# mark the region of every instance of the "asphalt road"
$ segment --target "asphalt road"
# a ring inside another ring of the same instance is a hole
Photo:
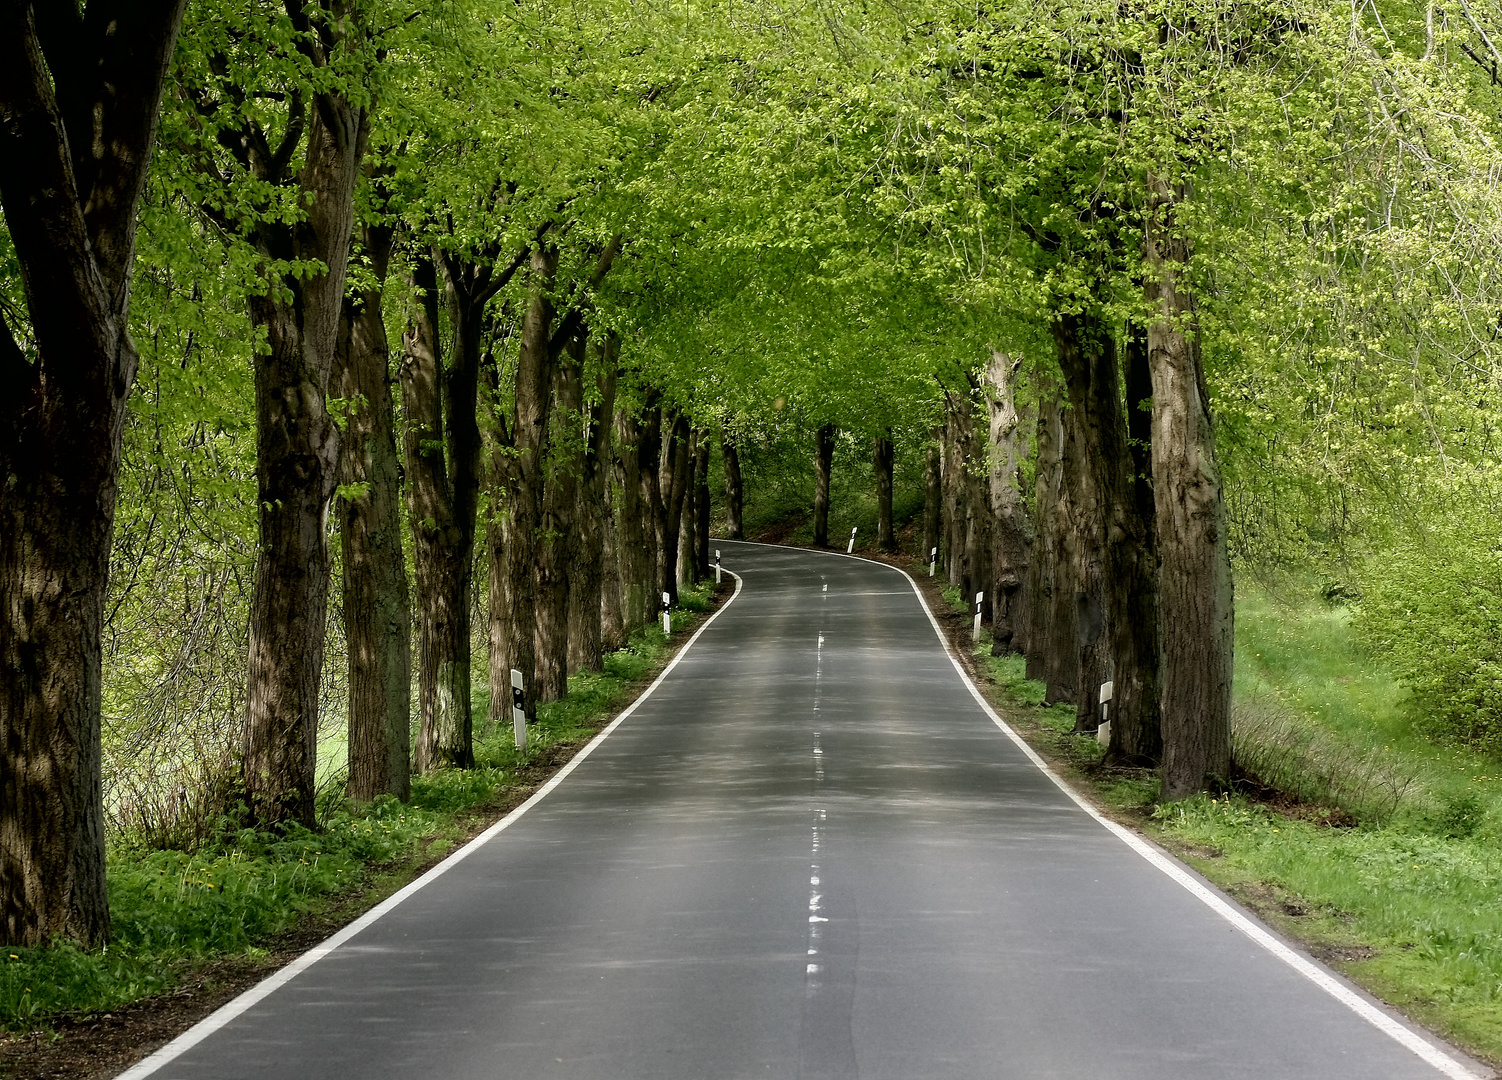
[[[719,542],[744,586],[655,692],[543,800],[455,866],[151,1074],[157,1077],[637,1080],[1055,1078],[1406,1080],[1443,1075],[1226,920],[1069,799],[982,711],[945,652],[910,583],[894,569],[832,555]]]

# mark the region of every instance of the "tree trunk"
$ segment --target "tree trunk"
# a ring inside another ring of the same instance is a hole
[[[941,465],[942,499],[942,529],[941,554],[943,555],[947,581],[952,586],[961,586],[964,566],[964,490],[963,469],[964,449],[958,430],[957,404],[953,395],[946,390]]]
[[[711,573],[709,541],[710,537],[711,505],[709,477],[711,442],[710,432],[706,429],[699,433],[696,450],[697,460],[695,471],[695,525],[696,579],[701,580],[707,579]]]
[[[1027,575],[1031,540],[1030,529],[1019,485],[1020,425],[1015,399],[1015,379],[1022,363],[994,350],[987,373],[990,441],[990,491],[993,514],[992,569],[989,588],[994,598],[992,613],[992,655],[1004,655],[1017,651],[1015,643],[1024,632],[1027,615],[1023,609],[1024,585]]]
[[[658,393],[649,392],[638,427],[636,442],[638,480],[640,489],[643,541],[641,550],[644,615],[643,622],[653,619],[658,609],[664,581],[663,562],[667,541],[667,509],[663,497],[660,471],[663,457],[662,414]]]
[[[876,541],[879,549],[888,553],[897,551],[893,519],[893,483],[894,449],[889,426],[883,434],[877,436],[874,443],[873,464],[876,479],[878,518]]]
[[[1114,683],[1110,753],[1117,759],[1155,764],[1160,750],[1158,690],[1158,622],[1156,572],[1152,549],[1135,501],[1133,460],[1127,444],[1127,421],[1123,407],[1114,341],[1097,313],[1059,315],[1053,326],[1059,362],[1079,419],[1078,430],[1092,497],[1089,535],[1099,542],[1104,560],[1101,582],[1103,608],[1110,655],[1110,678]],[[1081,729],[1093,729],[1099,719],[1098,698],[1086,693],[1081,705]]]
[[[615,363],[617,339],[610,333],[600,351],[602,364],[597,383],[597,398],[589,407],[580,477],[576,497],[575,524],[569,549],[568,668],[572,671],[599,671],[603,662],[604,614],[610,593],[616,588],[607,556],[607,539],[610,529],[609,475],[612,427],[617,378]],[[618,602],[614,605],[618,625]]]
[[[343,573],[342,615],[348,654],[348,797],[367,802],[386,793],[406,802],[410,795],[410,604],[401,536],[401,467],[395,439],[387,337],[382,312],[382,295],[392,244],[392,228],[369,225],[363,229],[363,247],[370,260],[374,284],[345,299],[334,379],[336,396],[352,404],[341,447],[340,480],[347,493],[341,505],[340,531]]]
[[[835,445],[836,427],[832,424],[825,424],[816,431],[815,462],[815,485],[813,511],[814,515],[814,546],[829,547],[828,523],[832,461]]]
[[[1192,254],[1191,243],[1176,226],[1176,207],[1188,194],[1156,178],[1149,178],[1153,201],[1144,236],[1145,257],[1150,270],[1144,293],[1155,315],[1148,328],[1148,355],[1153,394],[1151,441],[1160,571],[1163,638],[1161,701],[1163,744],[1163,798],[1177,801],[1230,774],[1229,714],[1233,650],[1232,585],[1213,425],[1202,365],[1194,297],[1180,278]]]
[[[979,386],[973,386],[960,403],[962,424],[960,430],[964,452],[962,476],[963,480],[965,524],[965,547],[962,587],[964,599],[973,605],[975,594],[982,594],[980,613],[984,623],[991,623],[994,597],[989,581],[992,567],[991,538],[993,513],[989,495],[989,470],[982,467],[987,457],[987,443],[976,420],[974,392]]]
[[[570,546],[574,540],[574,516],[584,453],[578,433],[584,429],[582,369],[587,339],[582,331],[571,340],[554,372],[553,434],[540,533],[537,541],[536,580],[536,678],[539,703],[557,700],[567,693]]]
[[[722,453],[725,476],[725,490],[727,521],[727,538],[733,540],[744,540],[743,517],[744,486],[740,463],[738,442],[726,424],[721,430]]]
[[[925,447],[925,476],[922,548],[920,552],[921,559],[927,561],[932,559],[941,537],[941,517],[943,493],[941,456],[942,428],[938,428],[932,433]]]
[[[661,465],[661,483],[665,489],[664,498],[663,543],[659,569],[661,590],[668,594],[670,604],[676,604],[678,597],[678,577],[677,570],[680,534],[684,505],[690,479],[690,431],[687,417],[680,413],[674,418]]]
[[[184,0],[157,0],[100,19],[98,6],[10,4],[0,11],[0,197],[25,296],[37,355],[27,358],[0,315],[0,605],[0,936],[8,945],[35,946],[61,935],[93,946],[110,940],[101,775],[101,640],[123,429],[139,360],[127,328],[137,212],[153,150],[161,94],[183,14]],[[46,18],[58,32],[39,40],[38,22]]]
[[[621,579],[623,633],[627,633],[644,624],[649,617],[648,597],[651,586],[651,571],[656,561],[650,544],[654,536],[646,501],[647,484],[639,465],[640,444],[645,437],[643,426],[628,408],[618,408],[616,423],[619,445],[616,457],[620,490],[619,520],[616,536],[617,562]]]
[[[510,700],[510,669],[521,671],[524,681],[523,708],[529,719],[536,717],[538,679],[535,629],[537,621],[536,565],[538,538],[541,530],[546,458],[552,406],[553,360],[550,344],[555,312],[551,299],[558,259],[557,248],[543,244],[530,253],[529,295],[521,332],[510,423],[499,426],[499,437],[507,451],[501,462],[505,475],[505,513],[502,535],[505,588],[491,590],[505,600],[504,611],[492,611],[491,687],[506,687],[502,700]]]
[[[1057,357],[1071,401],[1065,416],[1064,470],[1071,522],[1067,540],[1073,568],[1077,662],[1076,731],[1093,732],[1099,725],[1098,693],[1101,685],[1112,678],[1111,613],[1106,608],[1104,552],[1110,489],[1100,484],[1101,474],[1112,467],[1100,459],[1113,444],[1122,454],[1114,464],[1117,474],[1124,478],[1125,450],[1119,437],[1113,439],[1112,424],[1121,422],[1116,391],[1114,342],[1097,318],[1066,314],[1056,318],[1053,325]]]
[[[1037,442],[1034,543],[1030,557],[1027,604],[1030,617],[1027,646],[1027,678],[1045,682],[1050,702],[1074,702],[1077,671],[1075,586],[1069,545],[1070,523],[1069,491],[1065,476],[1067,433],[1065,414],[1056,392],[1044,394],[1040,402]]]
[[[685,490],[679,530],[679,545],[676,571],[679,588],[692,587],[698,580],[697,570],[698,564],[697,537],[698,447],[699,433],[691,428],[689,435],[686,460]]]
[[[337,478],[340,432],[326,406],[341,313],[354,214],[353,199],[368,132],[369,113],[330,91],[309,109],[306,161],[295,182],[307,201],[306,220],[297,224],[258,223],[253,240],[263,258],[326,266],[326,271],[278,283],[250,299],[251,321],[266,334],[267,351],[255,359],[259,541],[248,637],[247,707],[242,744],[242,764],[248,805],[256,822],[315,824],[316,738],[329,574],[326,519]]]

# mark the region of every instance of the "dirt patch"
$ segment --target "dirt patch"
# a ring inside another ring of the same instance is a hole
[[[0,1034],[0,1080],[107,1080],[135,1063],[329,937],[435,865],[528,799],[584,746],[588,740],[553,745],[533,758],[519,774],[521,782],[500,789],[491,801],[456,818],[463,834],[440,856],[407,859],[369,867],[365,886],[356,891],[332,898],[330,907],[323,912],[305,915],[296,926],[258,944],[266,955],[228,957],[195,963],[173,989],[103,1014],[51,1016],[49,1030],[20,1035]],[[657,677],[654,671],[629,688],[627,701],[634,701]],[[688,629],[696,627],[731,594],[728,582],[717,594],[711,611],[691,622]],[[616,712],[596,723],[595,730],[603,729]]]
[[[1331,828],[1353,828],[1359,823],[1355,817],[1341,808],[1309,802],[1265,783],[1252,774],[1236,768],[1231,784],[1233,791],[1283,817]]]
[[[756,530],[746,537],[748,541],[766,544],[780,545],[785,543],[789,537],[806,523],[811,515],[809,511],[799,510],[788,514]]]

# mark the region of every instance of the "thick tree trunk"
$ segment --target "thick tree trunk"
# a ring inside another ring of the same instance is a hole
[[[616,512],[617,496],[617,485],[607,479],[603,486],[602,530],[600,638],[602,655],[621,648],[626,642],[628,630],[625,593],[626,584],[623,568],[622,535]]]
[[[1069,540],[1071,521],[1065,459],[1068,436],[1065,414],[1056,393],[1046,393],[1040,402],[1037,442],[1034,543],[1030,557],[1027,606],[1030,615],[1027,646],[1027,676],[1046,683],[1048,699],[1053,702],[1074,702],[1077,672],[1075,587]]]
[[[725,490],[727,521],[727,538],[733,540],[744,540],[743,515],[744,487],[739,455],[738,443],[728,426],[722,426],[721,433],[722,454],[725,474]]]
[[[1088,411],[1079,402],[1072,402],[1063,414],[1064,445],[1063,472],[1069,518],[1063,534],[1073,587],[1075,668],[1071,682],[1075,691],[1076,731],[1092,732],[1099,726],[1098,696],[1100,686],[1111,678],[1111,659],[1108,614],[1105,607],[1104,541],[1106,524],[1104,500],[1090,467],[1092,433]],[[1069,349],[1077,356],[1082,349],[1078,336],[1070,336]],[[1064,344],[1056,340],[1061,366],[1069,365]]]
[[[686,465],[685,488],[679,531],[679,544],[676,571],[679,588],[692,587],[698,579],[697,571],[698,563],[697,538],[698,447],[699,433],[691,429],[689,434]]]
[[[961,588],[964,574],[965,540],[964,469],[964,444],[959,431],[958,404],[953,394],[946,391],[941,466],[942,494],[942,535],[941,548],[948,584]]]
[[[543,502],[542,526],[537,542],[536,579],[536,676],[539,703],[557,700],[567,693],[570,547],[575,540],[575,511],[584,454],[579,434],[584,426],[582,370],[587,338],[581,333],[570,341],[555,371],[552,450],[548,467],[549,480]]]
[[[1233,649],[1232,585],[1213,425],[1200,350],[1194,299],[1181,277],[1192,254],[1190,243],[1176,225],[1176,207],[1187,195],[1152,177],[1153,202],[1144,237],[1145,257],[1151,272],[1144,290],[1155,315],[1148,328],[1148,354],[1153,394],[1151,442],[1160,570],[1163,641],[1161,688],[1163,747],[1163,798],[1179,800],[1230,774],[1229,714]]]
[[[699,432],[696,450],[695,485],[695,528],[696,580],[707,579],[711,572],[710,538],[711,500],[709,481],[711,434],[707,429]]]
[[[311,827],[315,822],[316,738],[329,574],[325,521],[337,478],[340,431],[325,406],[340,322],[353,219],[353,198],[368,131],[368,114],[331,92],[310,109],[306,160],[296,183],[308,199],[305,221],[295,225],[259,224],[255,241],[263,257],[323,265],[327,271],[283,282],[250,299],[251,322],[265,332],[267,351],[255,361],[259,541],[248,637],[247,709],[242,742],[242,763],[248,807],[258,822],[296,821]]]
[[[814,525],[813,544],[826,548],[829,544],[828,525],[832,464],[837,428],[832,424],[825,424],[817,430],[815,440],[815,485],[813,505]]]
[[[993,510],[990,503],[989,470],[983,467],[987,454],[986,438],[977,422],[973,388],[961,404],[961,435],[965,452],[963,472],[965,519],[965,549],[962,587],[964,598],[973,606],[975,594],[982,593],[981,614],[983,622],[991,623],[994,595],[990,587]]]
[[[25,356],[0,316],[0,568],[0,936],[7,945],[35,946],[61,935],[92,945],[109,941],[101,773],[101,639],[123,428],[139,358],[129,337],[129,302],[137,212],[156,135],[158,106],[184,7],[183,0],[160,0],[101,17],[96,3],[81,17],[76,5],[9,4],[0,9],[0,199],[23,286],[37,356]],[[55,33],[38,36],[43,19]]]
[[[690,431],[687,417],[680,413],[674,418],[665,447],[661,467],[661,481],[664,507],[663,542],[659,566],[661,591],[668,594],[670,604],[676,604],[678,597],[678,559],[680,544],[680,532],[686,495],[690,485]]]
[[[651,615],[648,601],[655,558],[652,548],[654,535],[646,500],[647,484],[640,467],[639,457],[641,441],[646,437],[642,423],[625,407],[618,409],[616,423],[619,445],[616,456],[620,497],[616,552],[621,582],[623,632],[627,633],[644,624]]]
[[[655,618],[664,584],[663,560],[667,542],[667,509],[662,490],[661,471],[663,452],[662,414],[657,392],[651,392],[643,409],[636,437],[637,469],[641,503],[643,592],[644,622]]]
[[[348,494],[341,504],[340,532],[343,570],[342,614],[348,653],[348,797],[366,802],[386,793],[406,802],[410,795],[410,604],[401,536],[401,467],[395,439],[387,337],[382,312],[382,293],[392,246],[392,230],[384,225],[363,229],[363,247],[370,260],[374,284],[345,299],[334,380],[336,396],[353,403],[341,447],[340,480]]]
[[[893,484],[894,450],[891,435],[891,428],[887,428],[884,433],[875,438],[873,452],[873,467],[876,481],[878,520],[876,540],[878,548],[885,552],[895,552],[897,548],[893,519]]]
[[[405,440],[408,501],[413,543],[418,630],[419,708],[420,724],[415,766],[423,773],[445,766],[469,767],[472,763],[472,722],[470,710],[467,601],[473,529],[465,529],[457,480],[462,466],[444,453],[453,441],[446,422],[460,412],[445,401],[455,386],[441,359],[436,266],[428,252],[416,254],[411,285],[419,295],[404,338],[401,383],[408,422]],[[451,372],[463,363],[456,354],[448,366]],[[455,354],[462,349],[455,333]]]
[[[1031,532],[1019,484],[1018,468],[1021,457],[1021,430],[1015,398],[1015,381],[1021,362],[994,350],[987,374],[990,442],[990,492],[993,515],[992,567],[989,590],[995,598],[992,613],[992,655],[1005,655],[1015,651],[1018,637],[1025,636],[1024,583],[1027,577]]]
[[[925,447],[923,537],[920,557],[925,561],[930,560],[941,539],[941,519],[943,497],[941,448],[943,428],[936,428]]]
[[[510,669],[521,671],[524,682],[523,708],[530,720],[536,717],[538,679],[535,629],[537,621],[536,567],[538,534],[541,530],[546,458],[552,406],[553,360],[550,344],[555,312],[551,299],[558,259],[557,248],[543,243],[530,253],[529,297],[522,324],[510,421],[497,417],[497,440],[501,453],[495,454],[493,468],[504,477],[502,521],[499,558],[503,578],[500,585],[492,585],[490,675],[493,700],[510,701]]]
[[[617,589],[606,543],[611,530],[609,477],[612,427],[617,378],[615,363],[616,338],[609,334],[601,349],[601,365],[596,400],[589,406],[580,476],[576,496],[575,524],[569,548],[568,663],[569,671],[599,671],[603,661],[604,614],[607,607],[614,607],[617,636],[619,619],[618,594],[613,604],[609,594]]]
[[[1133,460],[1127,445],[1127,422],[1122,399],[1114,341],[1098,314],[1062,314],[1053,325],[1058,357],[1079,422],[1077,427],[1091,498],[1083,505],[1089,509],[1089,529],[1078,532],[1099,544],[1101,556],[1088,555],[1089,577],[1100,579],[1101,596],[1082,599],[1081,627],[1094,624],[1083,617],[1101,603],[1110,658],[1109,678],[1114,682],[1110,754],[1119,759],[1155,764],[1160,748],[1158,697],[1158,622],[1156,572],[1152,549],[1135,502]],[[1088,692],[1082,696],[1080,728],[1092,730],[1099,720],[1097,700]],[[1082,679],[1082,689],[1092,691],[1091,683]]]

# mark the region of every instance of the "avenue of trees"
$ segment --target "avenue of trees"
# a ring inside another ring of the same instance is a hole
[[[981,591],[994,642],[1094,727],[1096,688],[1115,682],[1109,757],[1161,769],[1164,799],[1179,799],[1229,777],[1233,559],[1364,558],[1364,630],[1469,740],[1502,733],[1502,660],[1486,598],[1497,596],[1499,297],[1498,20],[1490,9],[1281,0],[1094,0],[974,7],[929,0],[787,9],[758,0],[690,4],[352,0],[8,0],[0,7],[0,931],[8,943],[108,940],[107,826],[169,834],[174,820],[232,810],[257,827],[315,823],[320,721],[345,728],[348,798],[407,797],[411,772],[472,765],[479,689],[506,703],[516,668],[533,715],[710,567],[711,472],[726,535],[740,534],[744,461],[794,438],[813,462],[815,542],[827,544],[831,461],[841,438],[868,447],[882,548],[895,549],[894,461],[922,462],[926,492],[918,539],[967,597]],[[1437,663],[1420,634],[1451,646]]]

